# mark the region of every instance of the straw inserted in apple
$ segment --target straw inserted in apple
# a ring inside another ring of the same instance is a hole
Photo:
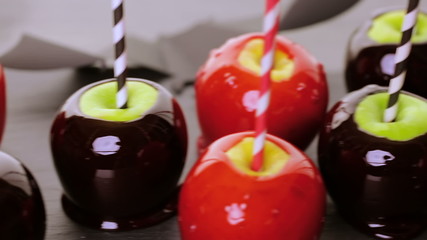
[[[259,171],[262,169],[263,163],[264,148],[266,139],[267,129],[267,118],[266,113],[269,106],[271,85],[271,72],[273,67],[275,47],[275,38],[277,34],[279,26],[279,0],[266,0],[266,7],[264,17],[263,29],[264,35],[264,50],[261,62],[261,83],[260,92],[257,104],[255,119],[255,138],[253,150],[253,160],[250,168],[255,171]]]
[[[386,109],[384,115],[384,122],[392,122],[396,120],[399,94],[399,93],[404,83],[406,74],[408,58],[411,51],[412,44],[411,43],[412,32],[417,20],[419,0],[409,0],[407,11],[405,15],[401,29],[402,33],[401,41],[399,45],[396,50],[395,57],[395,70],[394,77],[390,81],[388,90],[389,98]]]
[[[117,108],[123,109],[127,108],[128,97],[126,83],[126,74],[127,56],[125,46],[125,26],[124,21],[123,0],[112,0],[112,6],[114,18],[113,33],[113,38],[115,46],[114,76],[117,80],[117,87],[116,104]]]

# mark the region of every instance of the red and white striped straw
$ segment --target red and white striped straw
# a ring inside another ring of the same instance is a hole
[[[127,101],[128,99],[126,83],[126,76],[127,56],[125,46],[125,26],[124,21],[123,0],[112,0],[112,8],[114,16],[113,37],[115,48],[114,74],[114,75],[117,80],[118,87],[116,97],[116,107],[122,109],[127,108]]]
[[[419,0],[410,0],[408,6],[406,14],[401,28],[402,36],[400,44],[396,50],[394,64],[395,62],[395,70],[394,77],[390,81],[388,90],[389,98],[387,107],[384,114],[384,122],[391,122],[395,120],[397,113],[397,104],[400,91],[404,83],[407,69],[408,58],[410,54],[412,45],[411,42],[412,32],[417,20]]]
[[[264,148],[267,131],[267,120],[266,113],[269,106],[270,96],[271,72],[273,67],[275,47],[275,40],[279,26],[279,6],[280,0],[266,0],[266,6],[263,25],[264,39],[264,49],[263,56],[261,60],[261,86],[257,106],[255,120],[255,138],[253,150],[253,160],[250,168],[255,171],[261,170],[263,163]]]

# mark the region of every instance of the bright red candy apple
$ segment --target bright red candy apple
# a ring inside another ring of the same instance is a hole
[[[199,143],[199,150],[203,149],[216,139],[231,133],[252,130],[254,126],[254,114],[260,86],[260,60],[262,56],[263,43],[261,34],[247,34],[229,40],[221,47],[212,51],[207,61],[200,69],[197,75],[196,86],[196,100],[198,117],[202,133]],[[286,140],[303,149],[310,143],[317,132],[326,110],[328,99],[328,89],[323,67],[318,61],[300,46],[282,37],[277,37],[274,67],[272,74],[272,84],[271,99],[268,114],[268,128],[270,133]]]
[[[5,79],[3,67],[0,64],[0,142],[1,142],[3,135],[5,125],[6,113],[6,81]]]
[[[182,239],[187,240],[200,240],[237,239],[252,240],[267,239],[271,240],[286,239],[318,239],[323,223],[325,207],[325,191],[320,174],[309,158],[294,146],[287,142],[271,135],[267,136],[263,169],[259,172],[251,171],[250,166],[254,132],[242,132],[223,137],[211,144],[192,169],[182,187],[179,204],[179,220]]]

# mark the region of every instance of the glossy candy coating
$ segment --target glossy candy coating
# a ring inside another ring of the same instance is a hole
[[[254,129],[256,102],[260,86],[260,76],[242,65],[238,61],[238,56],[248,41],[261,38],[262,34],[247,34],[229,40],[221,47],[212,51],[208,59],[198,72],[195,86],[197,111],[202,134],[199,140],[199,149],[202,150],[215,140],[225,135]],[[276,43],[277,49],[287,54],[294,62],[294,72],[290,78],[272,82],[271,100],[269,105],[267,125],[269,133],[284,139],[303,149],[310,143],[317,132],[325,113],[328,100],[328,89],[322,65],[300,46],[282,37],[278,37]]]
[[[390,9],[382,9],[370,19],[363,23],[360,27],[355,30],[350,39],[347,48],[345,79],[346,87],[349,92],[359,89],[370,84],[376,84],[382,86],[387,86],[394,73],[394,56],[398,43],[377,43],[368,36],[368,32],[372,25],[373,19],[385,13],[390,11]],[[406,79],[402,89],[427,98],[427,81],[424,80],[427,75],[427,45],[427,41],[412,43],[412,48],[408,59]]]
[[[3,68],[0,64],[0,143],[2,139],[5,126],[6,116],[6,82]]]
[[[81,89],[69,98],[59,112],[52,126],[51,133],[51,147],[56,169],[64,189],[63,204],[64,209],[68,216],[80,223],[95,228],[106,230],[126,230],[148,226],[159,222],[173,215],[176,209],[177,183],[184,165],[187,145],[186,127],[184,117],[178,104],[166,90],[159,85],[148,81],[137,79],[129,79],[129,81],[142,81],[156,88],[159,92],[159,96],[155,105],[139,118],[133,121],[120,122],[96,119],[80,113],[78,101],[82,93],[91,87],[109,80],[92,84]]]
[[[353,117],[355,107],[365,97],[376,92],[385,92],[387,89],[372,85],[351,93],[336,104],[329,112],[324,126],[320,134],[318,149],[318,155],[319,165],[329,193],[333,200],[340,214],[353,226],[372,237],[380,239],[410,239],[419,234],[427,225],[427,133],[407,141],[395,141],[375,136],[360,130]]]
[[[0,239],[15,240],[20,240],[24,239],[33,240],[40,240],[44,239],[46,224],[46,219],[44,205],[40,191],[35,180],[29,171],[17,160],[4,152],[0,152],[0,211],[1,215],[0,220]]]
[[[219,239],[248,240],[267,239],[271,240],[286,239],[318,239],[322,227],[325,208],[325,191],[319,172],[307,156],[291,144],[271,135],[267,135],[267,140],[271,141],[290,154],[289,160],[279,173],[269,176],[260,177],[247,175],[235,167],[224,153],[245,138],[254,136],[254,132],[242,132],[223,137],[211,144],[192,169],[182,187],[179,205],[179,218],[182,240],[215,240]]]

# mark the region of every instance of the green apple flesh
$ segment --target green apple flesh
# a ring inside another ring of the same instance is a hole
[[[401,39],[401,26],[404,18],[405,12],[400,10],[388,12],[377,17],[373,20],[372,25],[368,32],[368,36],[373,40],[378,43],[384,44],[387,43],[399,43]],[[427,15],[420,12],[417,18],[417,22],[412,35],[412,42],[416,43],[423,42],[427,41]]]
[[[271,141],[266,141],[265,146],[264,153],[263,166],[260,171],[253,171],[251,168],[251,163],[253,159],[252,150],[253,150],[254,138],[252,137],[246,137],[226,152],[227,157],[228,157],[233,165],[240,171],[245,174],[253,176],[271,176],[276,174],[280,172],[283,168],[287,162],[289,158],[289,154]]]
[[[248,41],[239,55],[238,58],[239,63],[247,69],[261,76],[261,60],[263,55],[264,45],[264,41],[258,38]],[[274,65],[271,73],[271,77],[272,81],[279,82],[289,78],[293,75],[294,69],[294,61],[284,52],[276,49],[274,59]]]
[[[127,81],[128,97],[127,108],[123,109],[116,108],[116,103],[117,83],[113,81],[98,85],[91,88],[82,94],[79,104],[80,110],[86,115],[96,118],[112,121],[131,121],[139,118],[156,103],[158,96],[158,91],[153,87],[145,83],[137,81]]]
[[[427,102],[415,97],[403,94],[399,95],[397,110],[396,120],[388,123],[383,121],[383,115],[387,105],[388,97],[388,93],[377,93],[367,97],[360,102],[356,108],[354,115],[354,119],[360,129],[378,137],[382,137],[396,141],[406,141],[427,133]]]

